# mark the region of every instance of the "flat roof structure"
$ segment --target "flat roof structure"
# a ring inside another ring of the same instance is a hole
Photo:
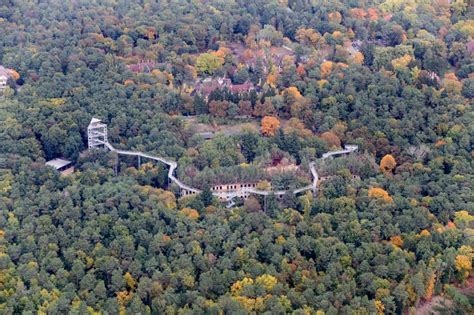
[[[62,168],[71,164],[73,162],[64,159],[58,158],[51,160],[46,162],[45,164],[49,166],[53,167],[58,170]]]
[[[10,70],[1,65],[0,66],[0,76],[3,76],[10,77],[11,73]]]
[[[212,132],[202,132],[197,134],[199,135],[206,140],[212,139],[214,137],[214,133]]]

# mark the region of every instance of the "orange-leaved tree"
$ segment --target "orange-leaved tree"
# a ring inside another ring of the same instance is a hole
[[[431,300],[433,293],[436,281],[436,276],[435,272],[431,272],[429,276],[427,278],[427,282],[426,284],[424,298],[427,300]]]
[[[287,88],[283,93],[284,98],[288,100],[289,103],[293,103],[298,100],[302,98],[304,98],[303,97],[297,88],[293,86],[291,86]]]
[[[324,78],[330,75],[332,71],[333,65],[334,64],[330,61],[326,61],[321,64],[321,77]]]
[[[16,71],[12,69],[10,69],[10,73],[11,75],[14,80],[14,81],[18,81],[20,78],[20,74]]]
[[[393,243],[391,244],[399,248],[401,248],[402,247],[404,242],[403,243],[403,239],[399,235],[395,235],[390,238],[390,242]]]
[[[277,74],[274,74],[272,73],[268,75],[267,78],[266,82],[270,87],[275,88],[277,84],[278,77]]]
[[[364,55],[360,52],[356,52],[354,55],[354,61],[355,63],[360,65],[361,64],[364,62]]]
[[[380,166],[380,170],[381,168],[382,172],[392,172],[396,165],[396,161],[394,157],[392,155],[388,154],[381,159]]]
[[[368,196],[372,198],[381,199],[388,203],[390,203],[394,200],[389,196],[388,192],[381,188],[374,187],[376,188],[370,188],[368,192]]]
[[[199,217],[199,212],[196,210],[192,208],[188,208],[186,207],[182,209],[181,212],[182,213],[186,216],[192,220],[197,220]]]
[[[261,123],[262,129],[262,133],[267,136],[274,136],[279,128],[280,126],[280,122],[277,117],[270,116],[266,116],[262,119]]]

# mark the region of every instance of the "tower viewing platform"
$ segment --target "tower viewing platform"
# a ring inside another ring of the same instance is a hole
[[[107,126],[106,124],[102,123],[102,121],[96,118],[92,118],[89,124],[87,129],[88,133],[88,147],[89,149],[97,147],[101,147],[105,145],[108,141]]]

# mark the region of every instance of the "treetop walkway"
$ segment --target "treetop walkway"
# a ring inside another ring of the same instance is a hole
[[[140,158],[145,158],[157,161],[165,164],[169,166],[168,176],[169,180],[177,185],[181,191],[181,195],[201,194],[201,190],[188,186],[173,175],[177,167],[177,162],[147,153],[136,151],[117,149],[108,142],[107,133],[107,125],[103,124],[99,119],[93,118],[88,127],[88,144],[90,149],[102,146],[120,155],[133,156]],[[309,168],[313,179],[311,184],[297,189],[273,191],[274,190],[263,190],[251,187],[239,187],[238,189],[225,191],[213,192],[213,195],[228,202],[228,206],[234,204],[232,200],[237,197],[245,198],[250,194],[266,196],[273,194],[277,196],[281,196],[289,192],[296,194],[311,190],[316,193],[319,177],[315,167],[315,161],[309,163]],[[345,145],[343,150],[331,151],[324,153],[321,159],[325,159],[339,155],[349,154],[358,150],[358,145]]]

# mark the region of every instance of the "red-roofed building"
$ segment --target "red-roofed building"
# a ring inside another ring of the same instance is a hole
[[[230,90],[233,94],[241,94],[246,93],[256,88],[254,86],[252,82],[246,82],[242,84],[232,84],[231,80],[227,78],[208,78],[196,84],[193,94],[197,93],[207,98],[213,91],[226,88]]]

